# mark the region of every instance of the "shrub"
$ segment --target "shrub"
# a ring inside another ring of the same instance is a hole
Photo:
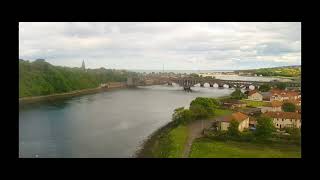
[[[231,93],[231,99],[236,99],[240,100],[247,97],[246,96],[242,91],[241,93],[241,91],[238,87],[234,92]]]
[[[258,137],[262,139],[267,139],[271,137],[273,132],[275,132],[275,128],[271,118],[266,117],[262,116],[262,117],[257,118],[257,124],[255,134]]]
[[[264,84],[260,86],[259,89],[259,90],[263,92],[267,92],[271,89],[270,85],[266,84]]]
[[[296,107],[295,104],[287,102],[283,104],[282,107],[283,111],[288,112],[295,112],[296,111]]]
[[[239,126],[239,122],[235,120],[231,120],[228,128],[228,134],[231,136],[239,136],[240,133],[238,128]]]

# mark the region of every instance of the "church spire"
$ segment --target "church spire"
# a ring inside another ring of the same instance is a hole
[[[81,68],[84,70],[85,70],[85,65],[84,60],[83,60]]]

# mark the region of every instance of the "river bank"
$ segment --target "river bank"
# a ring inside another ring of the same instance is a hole
[[[53,94],[41,96],[27,97],[25,97],[19,98],[19,105],[22,105],[34,103],[46,101],[51,101],[59,99],[68,98],[83,95],[97,93],[115,89],[123,88],[127,88],[128,86],[124,83],[122,83],[120,84],[107,87],[109,88],[101,87],[87,89],[77,90],[69,92],[63,93]]]

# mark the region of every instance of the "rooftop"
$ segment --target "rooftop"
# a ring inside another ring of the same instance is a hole
[[[264,115],[268,117],[275,118],[291,119],[301,119],[301,115],[300,113],[292,112],[266,112]]]
[[[231,115],[225,116],[219,119],[221,121],[226,122],[230,122],[231,120],[235,120],[239,122],[240,122],[248,118],[248,116],[240,112],[235,112],[237,113],[232,113]]]

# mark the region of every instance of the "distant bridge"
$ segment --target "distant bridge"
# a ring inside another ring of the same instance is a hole
[[[217,79],[210,77],[169,77],[171,78],[165,77],[155,77],[155,78],[130,80],[132,81],[127,85],[136,86],[150,85],[157,84],[167,84],[172,85],[172,83],[178,84],[179,85],[185,89],[183,90],[190,91],[192,86],[193,88],[196,84],[200,84],[200,87],[204,87],[204,84],[207,83],[212,87],[216,84],[221,88],[225,86],[223,85],[228,85],[229,88],[249,88],[249,86],[253,86],[258,88],[260,86],[264,84],[270,84],[268,85],[273,86],[277,83],[279,83],[279,81],[255,81],[233,80],[225,80]],[[299,82],[286,82],[288,88],[289,87],[301,87],[301,83]]]

